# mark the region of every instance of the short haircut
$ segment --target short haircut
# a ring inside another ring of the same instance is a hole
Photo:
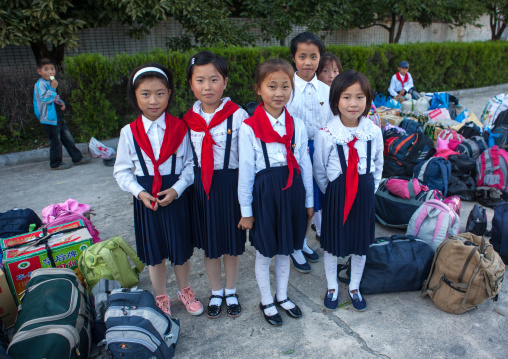
[[[194,66],[201,66],[209,64],[213,64],[215,68],[224,79],[228,78],[228,72],[227,61],[223,57],[216,55],[209,51],[201,51],[193,56],[189,61],[187,67],[186,72],[188,81],[191,81],[194,70]]]
[[[325,66],[334,61],[337,65],[340,74],[343,70],[342,69],[342,65],[339,59],[335,54],[331,53],[325,53],[320,59],[320,60],[316,73],[318,76],[323,70],[324,66]]]
[[[139,115],[142,112],[138,105],[135,92],[136,90],[144,80],[151,78],[156,78],[162,81],[171,92],[170,95],[167,108],[164,110],[167,111],[174,96],[175,90],[173,76],[172,72],[168,68],[157,63],[149,63],[136,68],[130,75],[129,80],[127,87],[127,93],[129,102]],[[136,79],[133,83],[133,79],[137,72],[147,67],[154,67],[159,69],[166,74],[167,78],[162,74],[158,72],[152,71],[148,71],[143,73],[136,77]]]
[[[285,60],[281,59],[271,59],[266,61],[259,65],[256,71],[255,78],[254,89],[257,91],[261,86],[266,77],[273,73],[280,71],[284,72],[288,75],[290,80],[291,88],[294,89],[294,82],[293,80],[294,76],[294,72],[293,68],[290,63]]]
[[[318,47],[320,55],[322,57],[325,51],[325,46],[323,42],[319,37],[314,34],[307,32],[302,32],[296,36],[291,40],[290,47],[290,51],[293,58],[296,55],[298,44],[303,43],[310,43],[314,44]]]
[[[336,116],[340,114],[338,106],[341,95],[345,90],[356,83],[359,83],[366,98],[366,106],[364,111],[360,116],[367,116],[369,111],[371,107],[372,99],[372,91],[371,86],[366,76],[358,71],[352,70],[349,70],[342,72],[337,76],[336,76],[331,85],[330,93],[329,98],[329,102],[332,113]]]
[[[40,69],[46,65],[52,65],[56,67],[55,64],[55,63],[52,59],[48,58],[42,58],[37,61],[37,68]]]

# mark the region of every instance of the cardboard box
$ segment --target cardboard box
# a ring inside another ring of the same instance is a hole
[[[386,123],[389,123],[395,126],[400,126],[398,125],[402,122],[403,118],[398,116],[392,115],[381,115],[381,122],[382,126],[386,125]]]
[[[0,317],[3,321],[5,325],[6,329],[14,326],[17,315],[17,307],[14,298],[10,289],[5,275],[3,271],[4,270],[0,270]]]
[[[51,261],[48,256],[48,252],[44,244],[32,244],[13,249],[8,249],[4,251],[4,258],[3,262],[5,267],[9,284],[16,301],[18,303],[23,294],[32,272],[39,268],[48,268],[52,267]],[[55,235],[48,239],[48,244],[51,249],[53,259],[56,267],[76,269],[79,256],[81,255],[84,250],[93,244],[92,237],[86,228],[81,228],[74,231]]]
[[[16,236],[0,239],[0,245],[3,250],[22,244],[26,244],[29,242],[33,241],[39,237],[42,237],[44,231],[40,230]],[[60,231],[65,229],[69,229],[83,227],[86,225],[82,220],[77,220],[71,222],[55,226],[49,226],[47,230],[48,233],[52,233],[56,231]]]

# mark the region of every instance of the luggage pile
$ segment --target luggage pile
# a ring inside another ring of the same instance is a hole
[[[106,346],[113,358],[170,358],[174,356],[180,330],[179,320],[171,318],[158,307],[152,294],[135,287],[139,281],[139,274],[144,268],[135,251],[125,240],[118,236],[102,242],[97,230],[90,220],[92,213],[89,205],[69,199],[63,203],[48,206],[42,210],[42,221],[32,209],[12,210],[0,214],[0,246],[3,257],[2,263],[4,267],[0,271],[0,298],[4,311],[3,322],[7,328],[15,327],[12,341],[4,340],[1,345],[6,348],[6,355],[14,359],[34,358],[34,347],[39,357],[59,359],[64,358],[84,359],[90,356],[93,343]]]

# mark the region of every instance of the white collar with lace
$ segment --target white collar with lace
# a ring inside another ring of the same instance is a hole
[[[323,129],[331,138],[332,136],[332,141],[337,144],[346,144],[353,140],[354,137],[356,137],[360,140],[367,141],[372,140],[376,135],[376,126],[370,119],[366,117],[362,117],[358,126],[355,131],[351,131],[343,125],[341,120],[339,116],[334,116],[328,121],[327,125]]]

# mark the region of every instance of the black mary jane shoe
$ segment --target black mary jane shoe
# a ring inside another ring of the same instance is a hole
[[[275,296],[274,301],[277,305],[283,309],[284,309],[287,314],[289,316],[293,318],[297,319],[302,317],[302,313],[299,307],[294,303],[295,307],[291,309],[287,310],[282,307],[281,305],[287,302],[291,302],[292,301],[288,298],[285,300],[279,302]]]
[[[227,302],[227,298],[233,297],[237,297],[237,301],[239,296],[236,294],[228,294],[230,295],[225,295],[226,303],[227,315],[233,318],[238,317],[241,313],[241,306],[238,301],[239,304],[234,304],[228,305]]]
[[[208,304],[207,311],[207,317],[211,318],[212,319],[218,318],[220,316],[221,312],[222,302],[221,305],[212,305]],[[223,296],[215,295],[211,295],[209,299],[209,303],[213,298],[217,298],[223,300],[224,298]]]
[[[273,303],[266,305],[262,305],[260,302],[259,306],[261,310],[266,321],[270,324],[274,326],[281,326],[282,324],[282,318],[279,313],[274,314],[276,315],[269,316],[265,314],[264,309],[266,309],[274,306],[274,303]]]

